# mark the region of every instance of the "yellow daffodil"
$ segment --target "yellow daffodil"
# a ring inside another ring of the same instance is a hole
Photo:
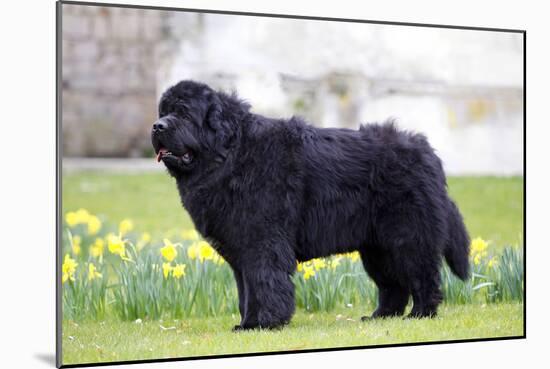
[[[118,255],[122,258],[125,258],[125,242],[126,241],[122,240],[121,235],[117,236],[113,234],[109,234],[107,237],[107,242],[109,251],[114,254]]]
[[[90,213],[85,209],[84,209],[81,208],[76,211],[76,215],[78,223],[81,224],[87,223],[90,215]]]
[[[119,227],[119,232],[121,236],[123,236],[132,230],[134,226],[132,221],[129,219],[124,219],[120,222]]]
[[[77,256],[78,255],[81,253],[81,237],[77,235],[73,236],[72,237],[72,241],[71,246],[73,254]]]
[[[304,271],[304,268],[311,267],[312,267],[312,260],[310,260],[303,262],[299,262],[297,266],[297,271],[300,272]]]
[[[90,215],[88,219],[87,226],[87,230],[89,235],[95,235],[98,233],[101,228],[101,223],[100,219],[96,216],[94,215]]]
[[[474,259],[473,257],[473,261],[475,265],[479,265],[481,262],[481,254],[475,254]]]
[[[183,240],[195,241],[199,239],[199,233],[194,229],[186,229],[188,230],[184,230],[181,232],[181,236]]]
[[[339,256],[335,256],[330,262],[330,268],[334,270],[335,269],[340,265],[341,259],[343,257]]]
[[[197,258],[198,258],[199,252],[199,246],[197,243],[193,243],[192,245],[187,248],[187,254],[189,258],[189,259],[194,260]]]
[[[484,240],[480,237],[477,237],[471,241],[470,250],[470,255],[473,259],[473,263],[476,265],[479,265],[483,259],[487,256],[488,242]]]
[[[355,252],[347,253],[346,256],[353,262],[359,261],[360,255],[358,251],[353,251]]]
[[[165,279],[168,278],[169,274],[172,272],[173,268],[170,264],[171,263],[163,263],[162,267],[163,271],[163,274]]]
[[[224,264],[225,262],[224,258],[216,252],[214,252],[214,254],[213,259],[212,259],[215,264],[220,265]]]
[[[495,258],[491,258],[488,263],[488,267],[491,268],[496,267],[498,264],[498,262]]]
[[[88,274],[88,280],[90,281],[97,278],[102,278],[102,274],[98,272],[94,264],[93,263],[89,263]]]
[[[75,279],[74,275],[76,271],[76,268],[78,265],[75,260],[71,258],[69,254],[65,254],[64,261],[62,265],[62,283],[64,283],[69,280],[74,281]]]
[[[187,254],[190,260],[194,260],[198,258],[201,263],[207,260],[211,260],[215,263],[220,265],[225,262],[223,258],[216,252],[208,242],[204,241],[198,241],[189,246],[187,250]]]
[[[146,232],[142,233],[140,240],[141,241],[144,243],[149,243],[151,241],[151,237],[150,233]]]
[[[474,238],[471,242],[470,250],[472,255],[479,254],[485,254],[488,246],[488,243],[480,237]]]
[[[94,242],[90,247],[90,255],[95,258],[98,258],[102,256],[104,252],[104,248],[105,244],[104,240],[101,238],[96,238]]]
[[[298,272],[302,272],[303,268],[303,264],[302,262],[298,262],[297,260],[297,270]]]
[[[65,221],[70,226],[68,227],[73,227],[79,224],[89,224],[91,220],[92,223],[92,229],[97,226],[97,222],[100,219],[91,219],[93,218],[97,218],[96,216],[91,214],[85,209],[79,209],[76,211],[72,211],[68,212],[65,216]]]
[[[314,268],[313,266],[309,266],[304,264],[303,267],[303,276],[304,280],[308,280],[310,277],[315,276],[316,272],[315,274]]]
[[[320,258],[316,258],[312,260],[313,266],[315,269],[316,270],[320,270],[326,267],[326,263],[324,259]]]
[[[65,220],[69,227],[73,227],[77,225],[77,223],[78,225],[76,212],[68,212],[65,216]]]
[[[198,244],[199,250],[199,254],[198,256],[200,261],[202,262],[205,260],[212,260],[214,257],[215,250],[205,241],[199,241]]]
[[[177,252],[176,247],[170,240],[166,239],[163,240],[165,246],[160,249],[161,254],[164,258],[166,260],[169,262],[173,261],[177,256]]]
[[[184,264],[176,264],[172,269],[172,274],[174,278],[178,279],[184,276],[185,276],[185,271],[186,265]]]

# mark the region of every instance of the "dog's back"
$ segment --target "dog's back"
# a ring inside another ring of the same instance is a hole
[[[299,234],[298,254],[303,259],[362,249],[368,246],[392,247],[383,245],[386,241],[384,233],[384,225],[399,221],[399,213],[414,217],[408,224],[394,224],[396,231],[419,235],[429,233],[431,246],[423,245],[419,247],[432,249],[434,254],[443,254],[448,237],[449,226],[446,221],[450,212],[454,216],[456,212],[446,193],[446,181],[441,162],[423,135],[400,131],[391,123],[363,125],[357,130],[308,127],[303,140],[304,195],[303,212],[303,233]],[[424,227],[434,230],[429,232]],[[459,219],[454,223],[463,221]]]

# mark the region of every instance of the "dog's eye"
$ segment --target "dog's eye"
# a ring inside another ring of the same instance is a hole
[[[182,155],[182,159],[185,164],[190,164],[193,158],[192,152],[188,151]]]

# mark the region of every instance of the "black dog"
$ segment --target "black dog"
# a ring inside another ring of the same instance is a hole
[[[288,120],[267,118],[249,111],[250,106],[233,95],[217,92],[202,83],[183,81],[164,92],[159,105],[159,120],[153,124],[152,141],[158,160],[162,160],[176,181],[183,205],[191,216],[199,232],[212,243],[233,269],[238,289],[241,322],[235,329],[274,328],[289,322],[294,311],[294,287],[290,278],[296,268],[296,262],[356,250],[360,252],[364,267],[379,289],[379,304],[371,317],[382,317],[402,315],[411,294],[414,302],[410,317],[434,316],[442,297],[440,290],[440,268],[443,255],[455,274],[465,280],[469,273],[469,239],[461,215],[446,191],[446,181],[441,162],[423,135],[398,131],[392,123],[365,125],[356,130],[316,128],[295,117]]]

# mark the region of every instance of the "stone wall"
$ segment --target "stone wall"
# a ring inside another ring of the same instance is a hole
[[[159,70],[168,68],[173,53],[184,34],[191,34],[200,17],[195,14],[104,7],[72,5],[64,4],[62,20],[62,91],[63,95],[62,118],[64,156],[142,156],[149,153],[150,144],[148,137],[149,127],[156,118],[158,94],[157,81]]]

